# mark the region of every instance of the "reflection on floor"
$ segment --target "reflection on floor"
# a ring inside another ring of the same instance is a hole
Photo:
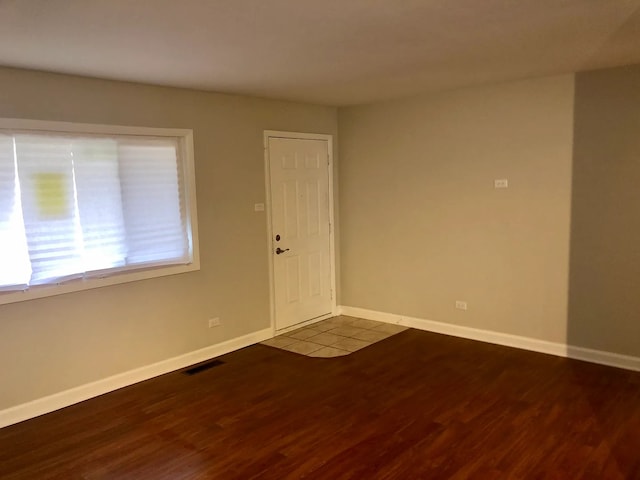
[[[344,316],[338,316],[279,335],[261,343],[265,345],[313,357],[321,357],[326,358],[347,355],[407,329],[403,326]]]

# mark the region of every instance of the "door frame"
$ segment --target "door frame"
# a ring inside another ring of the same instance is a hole
[[[267,223],[267,242],[270,304],[270,324],[274,335],[296,329],[336,315],[337,311],[336,276],[335,237],[334,204],[334,168],[333,135],[282,131],[264,130],[265,185],[266,199],[265,207]],[[328,155],[328,176],[329,216],[330,264],[331,273],[330,277],[331,293],[331,313],[305,321],[287,328],[276,330],[276,313],[274,267],[274,259],[273,230],[271,208],[272,204],[269,147],[269,138],[299,139],[320,140],[327,141]]]

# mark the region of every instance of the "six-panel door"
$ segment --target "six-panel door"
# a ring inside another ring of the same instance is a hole
[[[283,138],[270,137],[268,142],[271,191],[272,239],[274,262],[274,279],[276,322],[276,329],[282,329],[330,313],[332,309],[331,286],[328,144],[326,140]]]

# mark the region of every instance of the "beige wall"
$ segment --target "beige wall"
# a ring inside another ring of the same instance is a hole
[[[557,342],[565,342],[567,314],[574,76],[562,76],[468,89],[339,110],[340,153],[342,304]],[[493,180],[507,177],[509,189],[494,190]],[[454,309],[455,300],[468,301],[468,312]]]
[[[640,356],[640,65],[576,74],[575,136],[572,209],[570,289],[568,334],[570,343],[592,348],[636,356]]]
[[[144,126],[187,128],[194,129],[198,211],[202,269],[196,272],[7,305],[0,307],[0,409],[175,356],[269,327],[266,221],[264,212],[253,212],[253,203],[265,202],[263,142],[263,129],[336,134],[336,109],[251,98],[106,81],[9,69],[0,69],[0,117],[7,117]],[[208,330],[206,319],[221,316],[223,326]]]
[[[640,255],[640,192],[638,188],[640,144],[640,66],[582,73],[575,76],[560,76],[467,89],[339,110],[300,104],[0,68],[0,116],[37,119],[194,129],[202,269],[197,272],[0,306],[0,410],[24,402],[269,327],[265,216],[253,211],[253,204],[264,201],[262,131],[268,129],[336,134],[339,123],[339,172],[340,202],[339,299],[341,304],[632,355],[640,355],[639,289]],[[223,327],[208,330],[205,319],[220,315]],[[510,189],[494,190],[492,180],[508,177]],[[467,300],[469,311],[454,309],[454,300]]]

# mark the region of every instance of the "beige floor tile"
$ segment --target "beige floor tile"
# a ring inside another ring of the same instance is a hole
[[[347,337],[342,336],[334,334],[327,332],[323,332],[306,340],[318,344],[325,346],[330,346],[338,341]]]
[[[345,324],[349,324],[359,319],[360,318],[343,315],[340,315],[336,317],[334,317]]]
[[[373,331],[379,331],[394,334],[399,333],[407,329],[409,327],[400,326],[402,325],[392,324],[386,324],[386,323],[374,328]]]
[[[357,333],[361,333],[367,330],[359,328],[347,326],[340,326],[328,331],[330,333],[347,337],[350,337]]]
[[[324,347],[312,353],[307,356],[314,357],[329,358],[347,355],[352,352],[332,347]]]
[[[297,329],[262,342],[262,344],[309,356],[328,358],[334,356],[341,356],[353,352],[405,330],[408,328],[395,324],[390,324],[352,317],[338,316]]]
[[[369,329],[373,329],[383,324],[384,323],[380,322],[364,319],[357,319],[351,323],[350,326],[360,328]]]
[[[304,328],[306,329],[310,329],[315,330],[319,332],[321,332],[329,330],[336,327],[333,323],[328,324],[326,321],[322,321],[313,324],[307,327]]]
[[[308,355],[324,347],[318,344],[313,343],[302,340],[299,340],[294,343],[281,348],[288,351],[304,355]]]
[[[385,332],[383,331],[367,330],[360,333],[353,334],[351,337],[360,340],[370,342],[377,342],[393,335],[393,333]]]
[[[357,320],[357,319],[353,317],[339,316],[335,317],[325,320],[326,323],[329,324],[337,326],[347,326],[351,324],[355,321]]]
[[[372,342],[368,342],[351,338],[346,338],[339,341],[332,345],[333,348],[337,348],[347,350],[351,352],[354,352],[368,346],[372,344]]]
[[[260,342],[264,345],[271,346],[277,348],[282,348],[286,346],[296,342],[297,340],[292,338],[280,336],[276,336],[276,337]]]
[[[309,327],[305,327],[304,330],[307,331],[311,332],[314,334],[313,336],[323,333],[325,331],[318,329]],[[307,338],[309,338],[308,336]]]
[[[283,334],[284,336],[295,339],[302,340],[306,339],[313,336],[318,335],[320,332],[314,329],[303,328],[295,330]]]

